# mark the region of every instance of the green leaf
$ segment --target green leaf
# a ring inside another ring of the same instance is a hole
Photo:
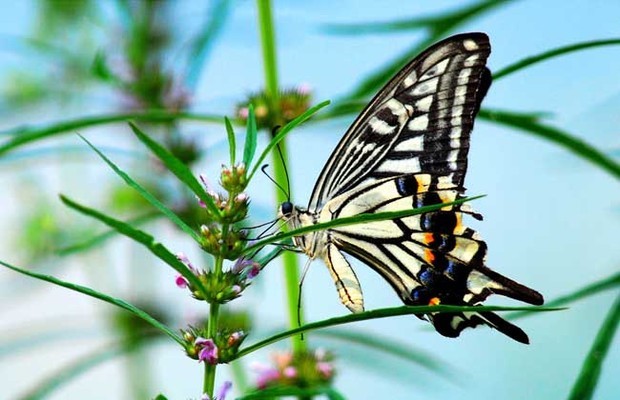
[[[506,76],[537,63],[545,61],[549,59],[574,52],[597,47],[612,45],[620,45],[620,39],[617,38],[613,39],[609,39],[592,41],[577,43],[549,50],[539,54],[525,58],[499,70],[493,74],[493,81],[496,81]]]
[[[80,135],[80,136],[88,145],[92,149],[106,162],[111,169],[125,181],[127,185],[131,187],[135,190],[146,200],[183,231],[189,235],[200,245],[202,241],[201,236],[184,222],[172,211],[140,185],[136,182],[125,172],[118,167],[90,142],[87,139]]]
[[[604,291],[620,287],[620,272],[607,278],[592,283],[564,296],[561,296],[551,301],[546,302],[546,306],[551,307],[555,307],[564,305],[586,298]],[[531,313],[527,311],[521,311],[523,312],[518,312],[507,315],[507,319],[514,319],[529,315],[531,315]]]
[[[484,195],[468,197],[451,202],[431,205],[405,210],[374,213],[365,213],[350,217],[340,218],[323,223],[319,223],[288,231],[279,233],[258,241],[244,250],[244,255],[260,249],[266,245],[286,239],[316,231],[324,230],[335,227],[352,225],[378,221],[388,220],[416,215],[438,210],[447,206],[456,205],[484,197]]]
[[[618,295],[599,331],[591,348],[585,360],[579,375],[573,387],[569,396],[569,400],[587,400],[592,399],[599,379],[603,364],[610,348],[618,326],[620,322],[620,295]]]
[[[586,142],[563,131],[557,128],[545,125],[540,122],[530,114],[523,114],[506,111],[481,109],[479,113],[479,117],[504,125],[519,129],[535,135],[555,143],[597,166],[611,174],[616,178],[620,178],[620,165],[612,159]]]
[[[221,123],[223,117],[220,116],[173,112],[161,110],[153,110],[141,112],[95,116],[89,117],[85,117],[73,120],[52,124],[46,127],[34,128],[26,126],[0,132],[0,136],[9,136],[12,138],[0,145],[0,156],[27,144],[66,133],[90,127],[132,120],[166,123],[178,120],[188,120],[203,121]]]
[[[275,146],[293,129],[308,119],[322,108],[331,103],[328,101],[323,101],[309,109],[284,126],[283,128],[279,130],[277,134],[269,143],[263,151],[258,159],[251,172],[248,176],[248,180],[251,180],[254,175],[260,167],[264,160]]]
[[[188,267],[180,261],[167,249],[161,243],[157,243],[152,236],[125,223],[103,214],[93,209],[81,205],[62,195],[60,195],[61,201],[69,207],[98,220],[122,234],[142,244],[159,258],[174,269],[185,278],[206,297],[206,290],[200,281]]]
[[[118,231],[112,229],[107,231],[82,240],[79,242],[57,249],[55,253],[60,256],[66,256],[75,253],[81,252],[102,244],[107,240],[113,237],[119,233]],[[127,221],[129,225],[135,226],[149,221],[160,215],[160,214],[154,211],[147,214],[142,215]]]
[[[131,128],[139,140],[147,146],[159,160],[163,162],[165,166],[201,200],[212,215],[216,216],[220,213],[214,202],[213,198],[207,194],[205,190],[195,177],[192,172],[184,163],[174,156],[166,149],[143,133],[134,123],[129,122]]]
[[[414,349],[410,343],[400,343],[391,338],[363,332],[358,332],[348,327],[346,330],[330,329],[316,331],[313,335],[319,335],[328,338],[336,339],[359,345],[396,357],[423,367],[441,375],[448,375],[446,370],[447,365],[432,354],[428,353],[421,349]]]
[[[162,394],[158,394],[154,399],[155,400],[167,400],[169,399]]]
[[[126,310],[150,324],[158,330],[164,333],[183,346],[184,341],[175,331],[163,324],[147,313],[131,304],[120,299],[101,293],[90,288],[58,279],[52,276],[33,272],[11,265],[0,260],[0,264],[16,272],[66,288],[117,306]]]
[[[301,399],[310,398],[314,396],[324,395],[331,400],[347,400],[344,396],[331,387],[297,388],[299,387],[283,386],[278,387],[271,387],[264,389],[256,390],[245,395],[237,398],[237,400],[247,400],[270,399],[281,398],[287,396],[293,396]]]
[[[532,310],[543,312],[562,310],[559,308],[555,308],[538,306],[534,307],[512,307],[490,306],[468,306],[430,305],[428,306],[404,306],[380,309],[374,310],[332,318],[308,324],[276,334],[268,338],[246,347],[239,351],[234,358],[237,359],[278,341],[300,333],[333,326],[368,320],[413,314],[418,315],[429,313],[444,312],[470,312],[493,311],[509,311]]]
[[[235,165],[236,159],[236,141],[234,129],[230,121],[226,116],[225,119],[225,124],[227,132],[228,140],[229,144],[230,158],[231,167]]]
[[[244,152],[243,161],[247,169],[249,170],[251,162],[255,154],[257,143],[257,128],[254,110],[252,103],[248,107],[247,131],[246,129]]]

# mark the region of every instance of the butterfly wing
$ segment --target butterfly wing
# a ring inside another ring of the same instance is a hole
[[[350,127],[323,169],[313,191],[308,209],[309,213],[320,213],[319,222],[366,213],[393,211],[451,202],[461,197],[466,169],[470,135],[480,104],[490,85],[490,73],[485,65],[490,49],[488,38],[484,33],[470,33],[451,37],[431,47],[403,68],[375,97]],[[472,213],[464,206],[452,205],[437,211],[409,217],[328,229],[323,257],[337,285],[341,300],[353,311],[363,310],[361,289],[353,270],[341,251],[356,257],[373,268],[391,285],[406,304],[417,305],[436,304],[471,305],[480,304],[489,294],[498,293],[533,304],[542,304],[543,298],[539,293],[493,271],[484,265],[487,247],[476,232],[462,224],[462,213]],[[448,314],[439,313],[426,316],[441,334],[455,338],[463,329],[484,323],[521,342],[528,343],[527,335],[520,329],[490,312]]]
[[[329,200],[353,188],[377,179],[419,172],[445,176],[455,187],[462,188],[466,168],[470,133],[472,129],[475,115],[490,84],[490,74],[485,65],[490,49],[488,37],[483,33],[468,33],[451,37],[431,47],[407,65],[378,93],[354,122],[340,142],[322,171],[313,191],[308,210],[317,211]]]

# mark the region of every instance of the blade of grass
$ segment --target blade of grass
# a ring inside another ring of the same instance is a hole
[[[345,330],[332,329],[320,330],[313,334],[357,344],[380,352],[384,354],[388,354],[423,367],[440,375],[445,376],[454,375],[448,371],[446,362],[440,360],[432,354],[426,352],[421,349],[413,349],[409,343],[398,343],[394,339],[390,338],[362,332],[357,332],[349,328]]]
[[[484,197],[483,195],[459,199],[453,202],[437,204],[415,208],[407,210],[375,213],[365,213],[350,217],[340,218],[330,221],[279,233],[270,237],[258,241],[244,250],[244,255],[260,249],[266,245],[286,239],[316,231],[323,230],[340,226],[345,226],[407,217],[438,210],[445,207],[460,204]]]
[[[84,286],[64,281],[49,275],[40,274],[17,267],[0,260],[0,264],[16,272],[44,281],[72,290],[103,301],[129,311],[137,317],[142,319],[158,330],[164,333],[181,345],[185,345],[183,339],[173,330],[156,319],[144,311],[129,303],[117,298],[107,295]]]
[[[459,306],[437,305],[435,306],[404,306],[380,309],[374,310],[332,318],[304,325],[300,327],[281,332],[242,349],[235,355],[234,359],[240,358],[264,347],[276,342],[301,333],[333,326],[374,319],[384,318],[412,314],[425,314],[431,312],[453,312],[509,311],[532,310],[543,312],[562,310],[560,308],[555,308],[538,306],[534,307],[512,307],[490,306]]]
[[[186,279],[191,285],[199,290],[202,295],[206,297],[206,290],[200,281],[188,267],[180,261],[167,249],[161,243],[157,243],[152,236],[125,223],[103,214],[93,209],[81,205],[62,195],[60,197],[62,202],[69,207],[98,220],[122,234],[130,238],[143,245],[159,258],[174,269]]]
[[[328,101],[324,101],[312,107],[302,114],[284,126],[283,128],[279,130],[277,134],[269,143],[263,151],[248,176],[248,180],[251,180],[254,175],[260,167],[264,160],[275,146],[293,129],[307,120],[322,108],[331,103]]]
[[[616,38],[608,39],[584,42],[577,43],[549,50],[539,54],[525,58],[507,66],[497,71],[493,74],[493,81],[496,81],[515,72],[546,60],[574,52],[602,46],[616,45],[620,45],[620,39]]]
[[[234,129],[230,121],[226,116],[225,119],[225,124],[227,132],[228,139],[229,145],[230,159],[231,167],[235,165],[236,159],[236,139]]]
[[[220,214],[220,213],[214,202],[213,198],[207,194],[204,188],[195,177],[190,169],[184,163],[174,156],[166,149],[146,135],[133,122],[128,122],[131,128],[138,139],[149,148],[158,159],[163,162],[167,169],[169,170],[195,194],[205,205],[208,210],[215,216]]]
[[[44,139],[75,131],[80,129],[132,120],[150,122],[168,123],[177,120],[190,120],[220,123],[224,119],[220,116],[173,112],[161,110],[154,110],[150,111],[85,117],[53,124],[41,128],[21,127],[0,132],[0,136],[7,136],[12,137],[0,146],[0,156],[1,156],[22,146]]]
[[[607,278],[595,282],[568,294],[564,296],[561,296],[551,301],[546,302],[545,306],[554,307],[565,305],[600,293],[604,291],[620,287],[620,272]],[[526,310],[521,312],[512,313],[507,315],[507,319],[516,319],[532,314]]]
[[[118,175],[124,180],[126,184],[135,190],[146,200],[172,222],[191,237],[199,244],[202,242],[201,237],[198,233],[184,222],[171,210],[135,181],[125,172],[118,167],[90,142],[87,139],[80,135],[80,136],[92,150],[96,152],[101,159]]]
[[[253,105],[251,103],[248,107],[248,113],[247,128],[246,132],[244,150],[243,161],[248,171],[256,151],[257,141],[257,127]],[[251,178],[247,179],[250,180]]]
[[[486,119],[502,125],[513,127],[537,136],[555,143],[584,159],[589,161],[617,178],[620,178],[620,165],[612,159],[594,147],[584,141],[569,134],[557,128],[542,124],[530,114],[525,114],[496,110],[490,110],[482,109],[479,113],[480,118]]]
[[[330,400],[347,400],[344,396],[331,387],[300,388],[289,386],[283,387],[271,387],[254,391],[236,399],[239,400],[247,400],[270,399],[280,398],[294,396],[301,399],[309,399],[315,396],[324,395]]]
[[[610,348],[618,326],[620,322],[620,295],[618,295],[599,331],[591,348],[583,364],[582,368],[569,396],[569,400],[587,400],[592,399],[598,382],[604,361]]]
[[[103,243],[107,240],[113,237],[119,233],[118,231],[112,229],[102,233],[83,240],[79,242],[57,249],[54,253],[60,256],[65,256],[87,250],[95,246],[104,244]],[[150,213],[134,218],[128,221],[128,224],[135,226],[149,221],[160,215],[158,212],[151,212]]]

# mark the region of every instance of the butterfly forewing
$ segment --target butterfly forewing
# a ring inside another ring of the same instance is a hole
[[[316,211],[330,199],[355,187],[379,178],[422,172],[444,175],[457,187],[461,188],[467,164],[466,160],[470,134],[475,114],[490,83],[490,75],[484,64],[491,50],[487,36],[481,32],[455,36],[433,46],[403,68],[374,98],[349,129],[326,164],[315,186],[308,209]]]

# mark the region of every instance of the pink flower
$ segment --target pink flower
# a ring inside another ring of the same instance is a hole
[[[176,278],[175,281],[176,284],[179,288],[184,289],[188,287],[189,283],[186,278],[179,274]]]
[[[213,340],[199,337],[194,342],[195,346],[202,347],[198,354],[198,358],[199,362],[204,361],[207,363],[212,365],[217,364],[218,358],[218,349]]]

